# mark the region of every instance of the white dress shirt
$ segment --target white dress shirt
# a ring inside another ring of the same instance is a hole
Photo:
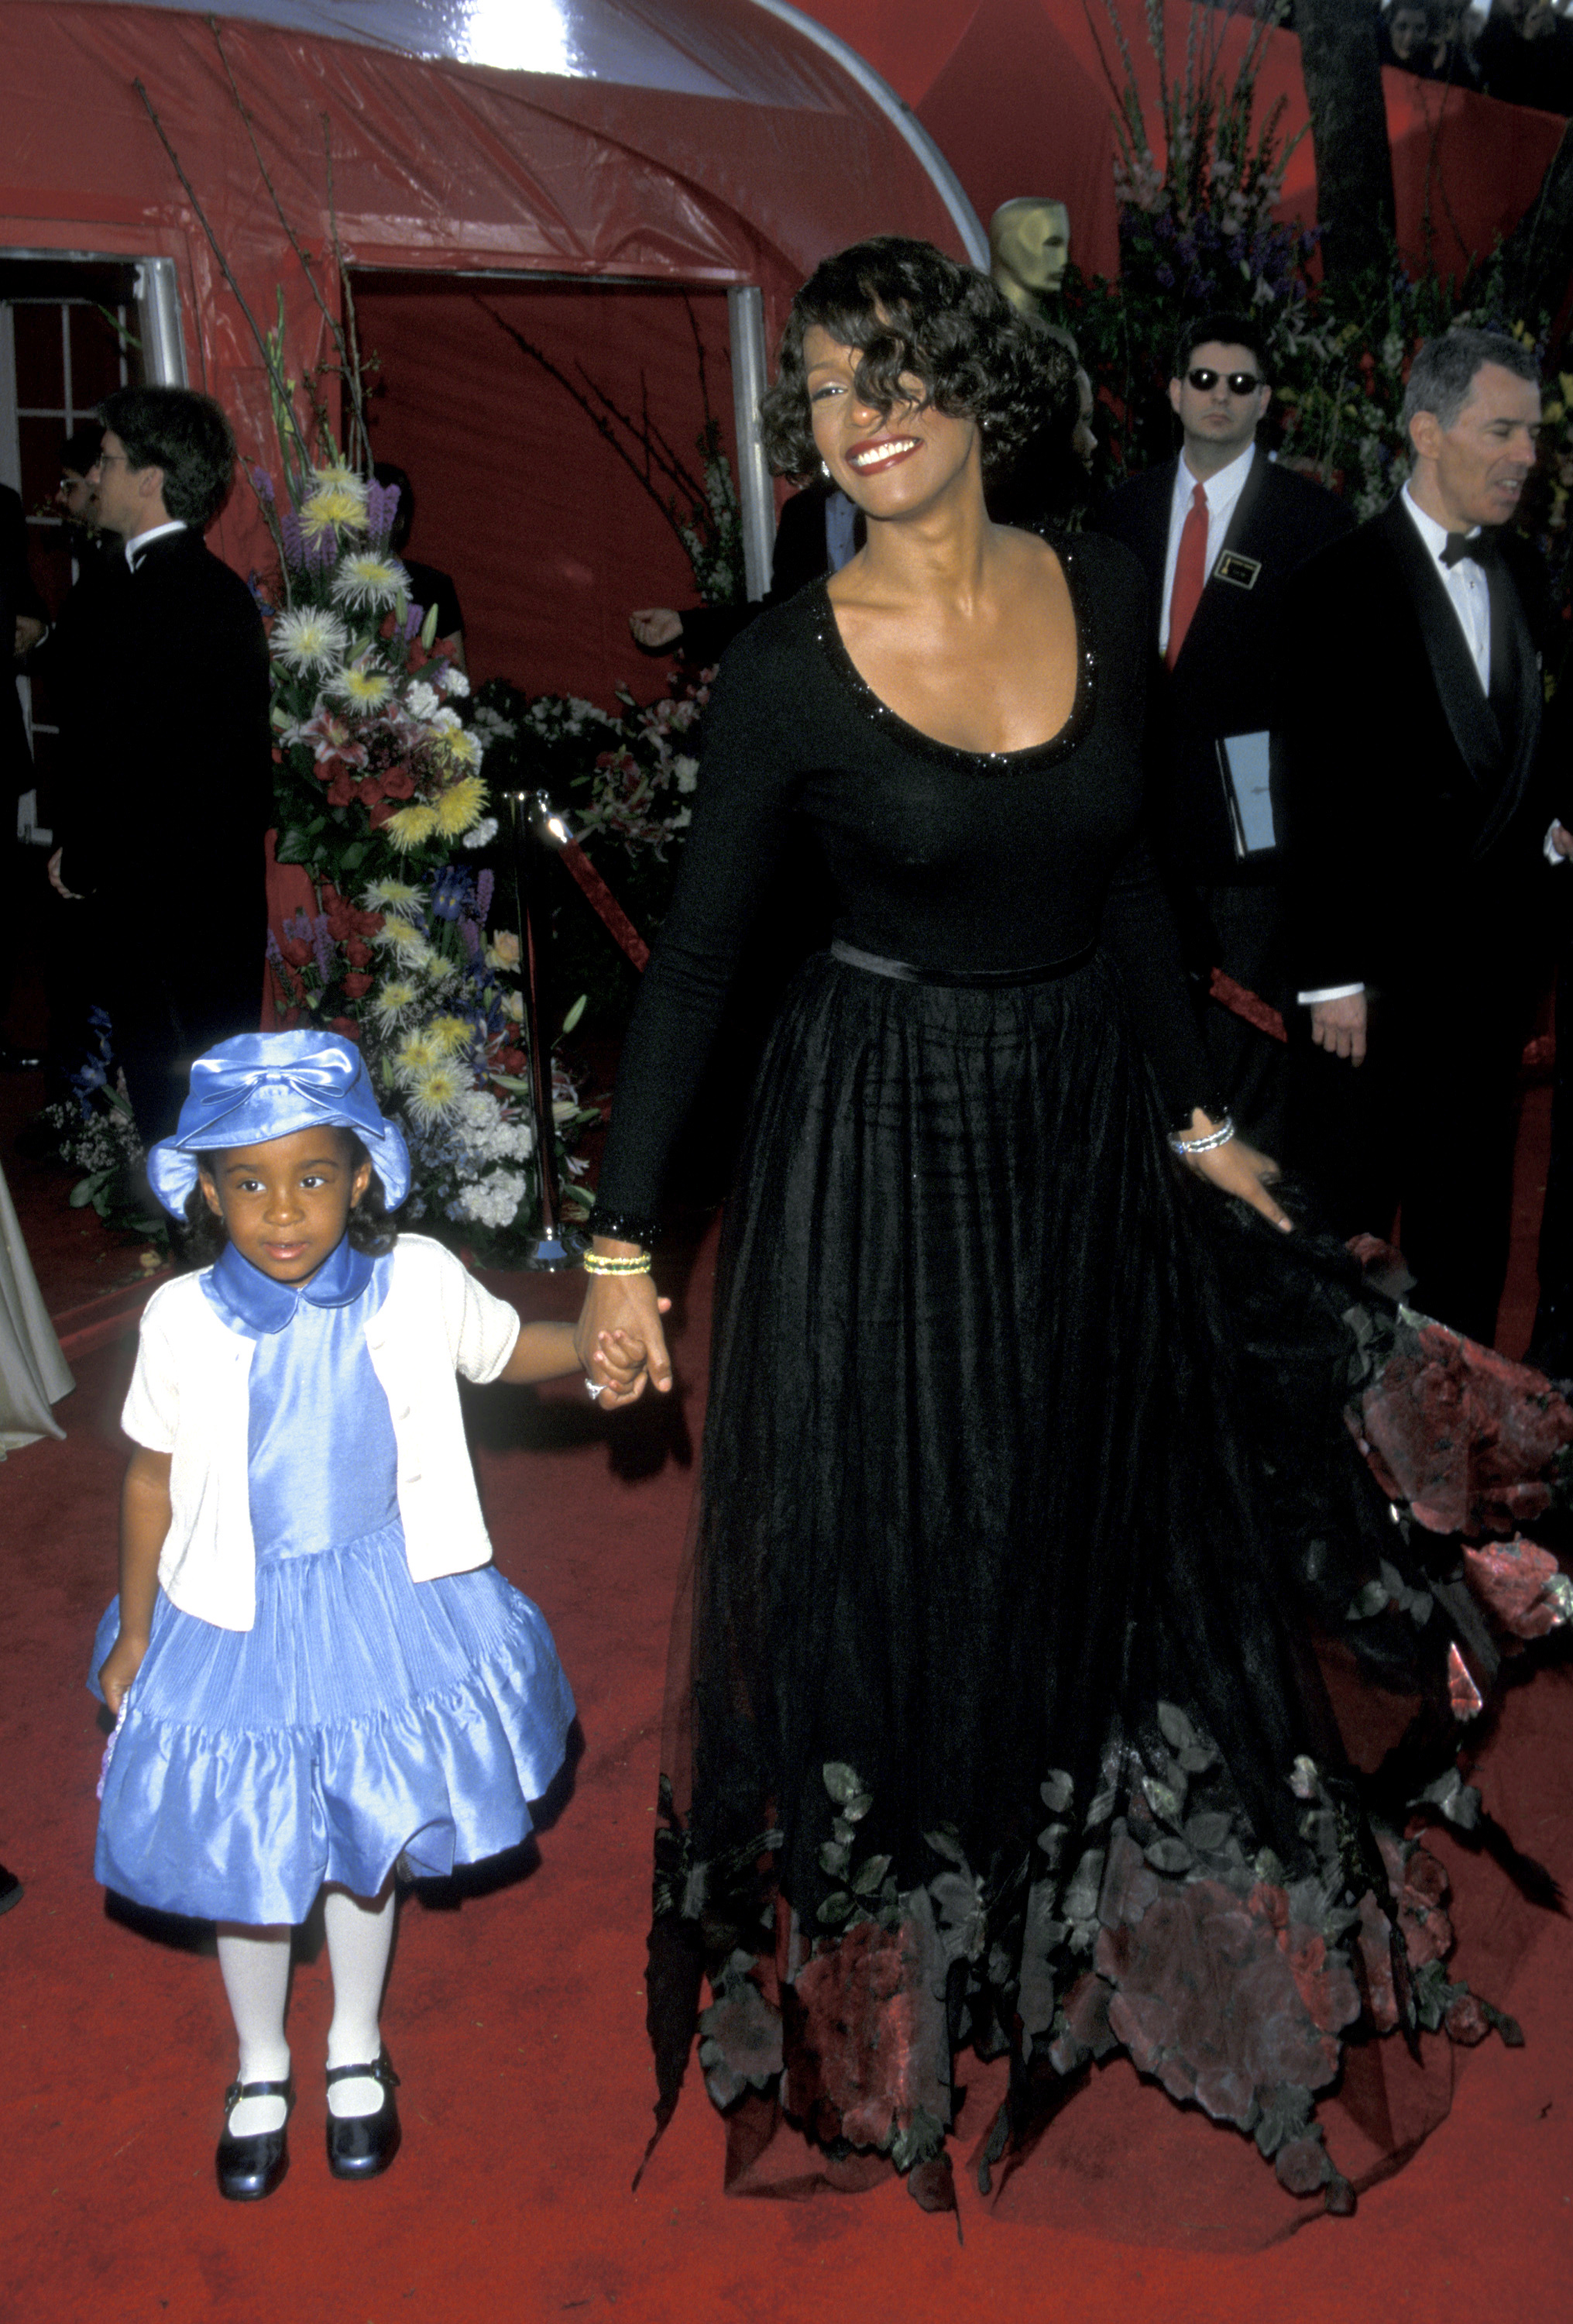
[[[124,545],[124,551],[129,568],[134,573],[144,551],[156,540],[188,528],[184,520],[169,520],[127,540]]]
[[[1435,565],[1467,643],[1484,693],[1490,693],[1491,622],[1488,584],[1485,571],[1476,560],[1467,557],[1449,566],[1441,564],[1442,552],[1452,536],[1419,506],[1407,482],[1401,493],[1402,503]],[[1481,529],[1476,526],[1463,538],[1476,539]]]
[[[1167,655],[1172,599],[1182,533],[1197,483],[1201,483],[1208,506],[1208,533],[1204,573],[1210,576],[1245,486],[1256,449],[1254,443],[1228,466],[1203,481],[1192,474],[1182,453],[1178,461],[1171,509],[1164,580],[1159,644],[1160,654]]]

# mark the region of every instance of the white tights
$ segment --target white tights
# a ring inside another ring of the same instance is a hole
[[[341,1886],[330,1885],[324,1892],[325,1922],[335,2006],[327,2043],[327,2067],[375,2061],[380,2050],[379,2013],[395,1924],[395,1895],[391,1877],[375,1899],[358,1897]],[[290,1965],[290,1928],[219,1923],[218,1942],[220,1968],[239,2043],[239,2080],[284,2080],[290,2073],[290,2052],[284,2028]],[[235,2136],[257,2135],[282,2126],[287,2111],[282,2097],[244,2099],[233,2111],[227,2126]],[[341,2118],[373,2114],[382,2103],[382,2087],[370,2077],[357,2077],[334,2086],[328,2092],[329,2112]]]

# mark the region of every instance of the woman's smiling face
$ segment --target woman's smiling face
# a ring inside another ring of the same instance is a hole
[[[871,517],[895,517],[928,506],[974,464],[980,480],[978,428],[972,420],[952,417],[930,402],[923,381],[905,373],[898,383],[906,400],[885,415],[860,396],[855,381],[861,351],[836,342],[821,326],[812,324],[804,333],[803,355],[814,442],[833,482]]]
[[[261,1272],[283,1284],[302,1284],[317,1273],[344,1238],[350,1213],[363,1194],[371,1176],[371,1162],[354,1165],[349,1133],[335,1126],[305,1130],[249,1147],[224,1149],[200,1173],[201,1188],[210,1209],[222,1219],[235,1250]]]

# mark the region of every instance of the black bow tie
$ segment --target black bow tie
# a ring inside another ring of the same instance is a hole
[[[1497,552],[1494,538],[1482,531],[1470,536],[1449,533],[1440,553],[1440,560],[1444,568],[1450,568],[1467,559],[1473,559],[1484,567],[1495,561]]]

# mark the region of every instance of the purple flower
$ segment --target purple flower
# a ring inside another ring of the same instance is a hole
[[[291,510],[286,512],[281,518],[281,530],[283,552],[287,563],[295,567],[302,567],[306,562],[305,542],[298,515]]]
[[[486,923],[494,890],[494,876],[491,869],[483,869],[478,875],[476,884],[477,912],[479,922],[483,927]]]
[[[480,929],[475,920],[466,916],[461,918],[458,924],[460,935],[469,956],[473,961],[480,951]]]
[[[253,486],[259,498],[271,506],[275,503],[275,490],[271,474],[259,465],[252,467],[250,474]]]
[[[325,982],[330,981],[333,973],[335,944],[329,930],[327,916],[324,913],[317,916],[310,923],[310,936],[317,964]]]
[[[265,945],[265,956],[270,964],[276,969],[281,970],[285,964],[276,938],[271,928],[267,932]]]
[[[406,643],[413,641],[419,634],[424,620],[423,609],[411,603],[407,614],[404,632]]]

